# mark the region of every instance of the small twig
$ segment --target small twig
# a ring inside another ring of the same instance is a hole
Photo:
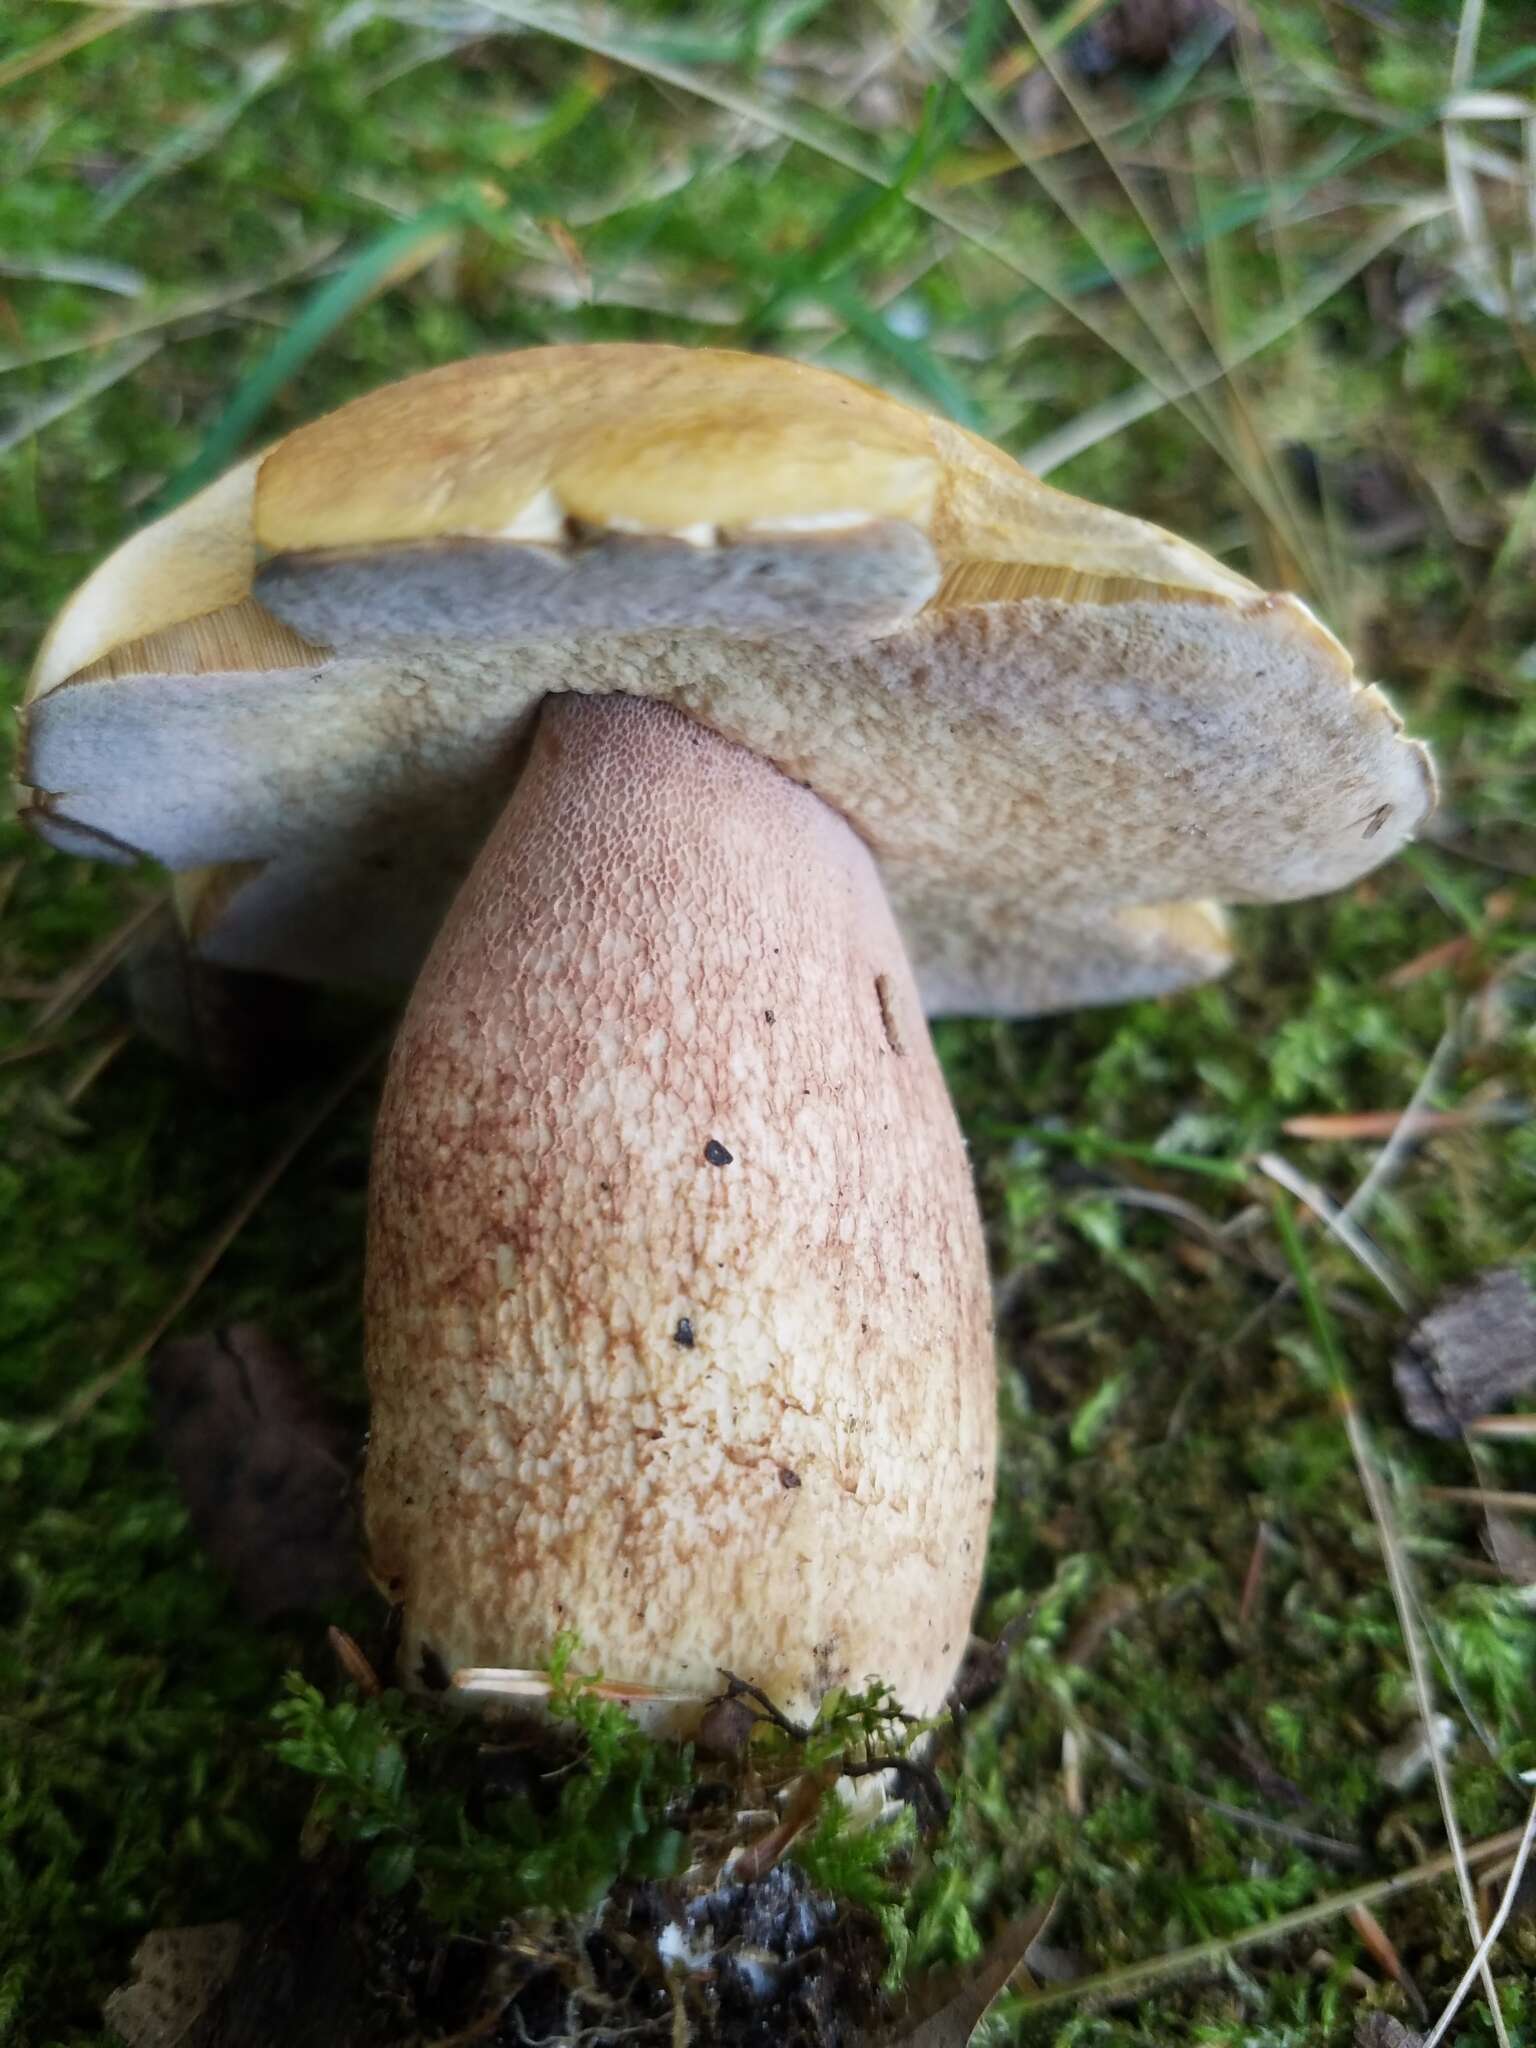
[[[1482,1930],[1445,1757],[1440,1744],[1434,1740],[1434,1699],[1428,1663],[1416,1620],[1416,1591],[1396,1532],[1395,1519],[1360,1415],[1348,1390],[1340,1387],[1345,1425],[1359,1475],[1377,1528],[1402,1631],[1420,1717],[1429,1740],[1430,1763],[1469,1928],[1476,1942]],[[1502,2032],[1496,1987],[1484,1962],[1485,1987],[1497,2032]]]
[[[377,1697],[382,1690],[381,1683],[372,1665],[352,1636],[335,1625],[327,1628],[327,1641],[342,1670],[366,1697]]]
[[[1427,1500],[1445,1503],[1464,1503],[1484,1509],[1491,1509],[1520,1514],[1536,1514],[1536,1493],[1454,1486],[1427,1486],[1420,1489],[1421,1496]]]
[[[75,1074],[60,1091],[59,1098],[67,1108],[75,1107],[114,1059],[129,1046],[135,1035],[132,1027],[125,1026],[94,1048]]]
[[[1486,1974],[1488,1957],[1498,1939],[1514,1905],[1536,1837],[1536,1800],[1519,1839],[1519,1847],[1499,1906],[1478,1949],[1444,2012],[1425,2042],[1424,2048],[1437,2048],[1472,1986],[1479,1976]]]
[[[1271,1152],[1258,1155],[1255,1163],[1270,1178],[1304,1204],[1373,1276],[1399,1307],[1408,1312],[1415,1306],[1413,1291],[1391,1262],[1352,1219],[1347,1206],[1341,1209],[1321,1187],[1297,1170],[1282,1155]]]
[[[341,246],[341,237],[332,235],[308,244],[268,272],[234,281],[212,292],[190,293],[132,320],[115,319],[31,350],[0,353],[0,376],[102,347],[111,346],[149,332],[163,333],[174,340],[190,334],[251,299],[265,296],[309,273],[330,260]]]
[[[1262,1520],[1258,1525],[1241,1595],[1238,1620],[1240,1627],[1246,1628],[1251,1621],[1261,1585],[1272,1532],[1268,1523]]]
[[[1401,1133],[1405,1139],[1488,1124],[1524,1121],[1529,1115],[1528,1107],[1521,1103],[1502,1101],[1442,1111],[1405,1109],[1297,1116],[1281,1125],[1286,1134],[1297,1139],[1330,1142],[1386,1140]]]
[[[745,1696],[758,1705],[773,1724],[793,1739],[802,1743],[808,1740],[811,1731],[788,1718],[777,1706],[766,1692],[752,1682],[743,1679],[723,1667],[718,1667],[726,1683],[726,1698],[731,1699]]]
[[[1465,1425],[1465,1434],[1477,1439],[1520,1441],[1536,1439],[1536,1414],[1513,1413],[1500,1415],[1492,1415],[1476,1418]]]
[[[1341,1213],[1353,1223],[1366,1217],[1378,1193],[1390,1182],[1405,1158],[1413,1136],[1408,1120],[1417,1115],[1441,1086],[1456,1063],[1460,1047],[1460,1012],[1450,1010],[1444,1030],[1404,1112],[1404,1119],[1386,1143]]]
[[[1355,1905],[1347,1916],[1354,1931],[1380,1969],[1402,1988],[1420,2020],[1428,2018],[1425,2002],[1390,1938],[1375,1915],[1365,1905]]]
[[[0,1051],[0,1069],[10,1068],[56,1052],[79,1049],[87,1041],[65,1030],[53,1036],[34,1036],[23,1039],[17,1044]]]
[[[168,913],[168,899],[161,893],[138,903],[100,945],[58,981],[30,1021],[27,1038],[17,1052],[47,1036],[53,1027],[65,1021],[110,974],[145,929],[158,917]]]
[[[665,1972],[666,1987],[671,2004],[671,2048],[689,2048],[690,2035],[685,1996],[685,1974],[681,1966],[674,1962]]]
[[[8,452],[137,371],[161,347],[159,340],[146,336],[123,347],[118,353],[100,364],[67,389],[49,395],[15,411],[0,424],[0,455]]]
[[[1397,967],[1384,977],[1383,986],[1394,989],[1405,988],[1443,968],[1457,965],[1478,947],[1479,941],[1473,933],[1464,933],[1442,942]]]
[[[1063,1803],[1068,1813],[1075,1818],[1081,1818],[1086,1808],[1083,1795],[1082,1742],[1079,1731],[1069,1724],[1062,1730],[1061,1755],[1063,1788],[1062,1793]]]
[[[123,26],[133,19],[132,11],[126,8],[104,8],[84,20],[56,33],[37,45],[0,65],[0,90],[18,82],[105,35]]]
[[[1140,1993],[1152,1984],[1225,1962],[1232,1954],[1257,1945],[1276,1942],[1364,1905],[1371,1907],[1398,1894],[1438,1880],[1456,1871],[1456,1857],[1447,1851],[1389,1877],[1370,1881],[1343,1893],[1334,1894],[1231,1936],[1217,1936],[1122,1969],[1103,1972],[1074,1982],[1023,1995],[1013,2009],[1021,2016],[1083,1999],[1118,2000]],[[1515,1829],[1477,1844],[1465,1845],[1462,1852],[1468,1863],[1489,1863],[1517,1848],[1527,1831]]]
[[[450,1675],[454,1689],[491,1699],[545,1699],[555,1690],[555,1682],[547,1671],[531,1668],[459,1667]],[[578,1676],[567,1681],[586,1695],[623,1704],[706,1704],[706,1695],[693,1691],[671,1691],[642,1683],[605,1679],[586,1679]]]
[[[1431,1673],[1417,1614],[1416,1590],[1397,1527],[1392,1505],[1349,1382],[1347,1362],[1317,1290],[1298,1230],[1282,1203],[1276,1203],[1276,1221],[1313,1334],[1327,1366],[1355,1465],[1377,1533],[1407,1656],[1416,1703],[1428,1743],[1431,1768],[1469,1931],[1476,1946],[1483,1932],[1445,1757],[1435,1735],[1435,1707]],[[1484,1962],[1483,1978],[1499,2048],[1509,2048],[1494,1981]]]
[[[732,1881],[751,1882],[767,1875],[819,1813],[822,1798],[837,1776],[839,1766],[832,1764],[807,1773],[798,1779],[789,1796],[784,1816],[773,1829],[753,1843],[733,1853],[726,1867]]]

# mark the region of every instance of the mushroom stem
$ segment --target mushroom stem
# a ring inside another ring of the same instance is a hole
[[[379,1118],[371,1201],[366,1320],[373,1413],[365,1497],[371,1569],[404,1611],[403,1680],[435,1687],[459,1666],[541,1666],[565,1628],[612,1680],[707,1698],[722,1666],[744,1674],[793,1716],[810,1716],[828,1688],[884,1677],[910,1712],[936,1710],[959,1662],[981,1573],[994,1455],[993,1359],[986,1261],[967,1159],[896,928],[869,851],[830,807],[768,763],[653,701],[565,696],[545,704],[526,769],[435,945],[399,1032]],[[681,1732],[692,1713],[673,1701],[646,1715],[656,1727]]]

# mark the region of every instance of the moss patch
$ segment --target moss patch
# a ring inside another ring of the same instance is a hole
[[[1258,33],[1075,85],[1132,191],[1110,176],[1001,5],[896,54],[881,8],[646,6],[588,15],[568,39],[429,4],[399,11],[298,0],[125,15],[67,51],[80,12],[35,1],[8,9],[0,50],[0,678],[14,700],[44,623],[76,578],[225,440],[250,446],[373,384],[491,346],[633,336],[772,348],[828,361],[956,414],[1016,450],[1076,448],[1055,479],[1183,530],[1262,579],[1304,588],[1436,744],[1446,799],[1434,840],[1332,901],[1240,915],[1241,964],[1223,987],[1115,1012],[937,1033],[981,1182],[1001,1300],[1005,1454],[981,1634],[1007,1645],[954,1740],[955,1818],[880,1907],[911,1970],[972,1958],[1009,1915],[1054,1898],[1048,1942],[1069,1969],[1111,1969],[1256,1922],[1436,1853],[1445,1831],[1432,1786],[1388,1787],[1378,1760],[1416,1721],[1400,1626],[1323,1359],[1292,1295],[1261,1156],[1276,1150],[1341,1201],[1361,1185],[1376,1148],[1290,1137],[1292,1115],[1402,1107],[1435,1061],[1433,1102],[1466,1118],[1400,1160],[1365,1221],[1414,1299],[1532,1248],[1536,1214],[1532,981],[1532,353],[1497,298],[1526,215],[1513,131],[1480,127],[1485,246],[1445,204],[1442,107],[1455,54],[1444,10],[1260,7]],[[269,1715],[290,1666],[329,1682],[318,1628],[246,1626],[196,1548],[151,1438],[137,1375],[43,1442],[35,1429],[149,1328],[325,1077],[301,1076],[270,1106],[243,1109],[122,1032],[121,999],[106,985],[30,1042],[42,1000],[157,882],[67,861],[0,827],[0,1058],[0,1162],[0,2030],[25,2043],[100,2040],[100,2007],[146,1929],[243,1915],[293,1854],[307,1795],[271,1750]],[[1426,1500],[1423,1482],[1532,1488],[1530,1445],[1469,1454],[1407,1433],[1385,1370],[1405,1318],[1343,1246],[1298,1217],[1414,1571],[1437,1700],[1460,1724],[1450,1781],[1469,1836],[1518,1825],[1535,1756],[1536,1630],[1466,1508]],[[259,1319],[308,1354],[361,1423],[357,1306],[370,1103],[363,1088],[324,1126],[222,1257],[188,1322]],[[1351,1926],[1338,1920],[1107,2008],[1017,2014],[998,2028],[1021,2042],[1349,2044],[1362,2002],[1413,2014]],[[1450,1991],[1471,1944],[1452,1884],[1396,1898],[1382,1920],[1426,2000]],[[1342,464],[1391,455],[1419,520],[1389,551],[1325,487]],[[1472,75],[1490,90],[1527,90],[1536,61],[1522,7],[1489,5]],[[1512,2034],[1528,2027],[1536,1934],[1516,1918],[1497,1960]],[[1297,506],[1284,448],[1309,450],[1325,486],[1316,507]],[[1126,394],[1183,380],[1197,396],[1162,406]],[[1476,2000],[1459,2039],[1494,2038]],[[1212,343],[1242,370],[1211,377]]]

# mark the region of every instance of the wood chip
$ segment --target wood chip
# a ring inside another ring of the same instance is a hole
[[[243,1609],[257,1621],[294,1608],[325,1613],[336,1601],[365,1589],[350,1492],[355,1440],[319,1400],[298,1360],[256,1325],[240,1324],[163,1346],[152,1358],[149,1373],[155,1430],[187,1504],[194,1531],[215,1563],[233,1579]]]
[[[1485,1521],[1485,1544],[1492,1558],[1507,1579],[1518,1586],[1536,1588],[1536,1540],[1519,1522],[1499,1511],[1487,1513]]]
[[[1049,1920],[1052,1906],[1046,1905],[1007,1925],[984,1955],[966,1971],[940,2007],[921,2018],[910,2020],[882,2041],[879,2048],[970,2048],[985,2019],[1026,1964],[1029,1951]]]
[[[1424,2035],[1410,2029],[1400,2021],[1382,2012],[1373,2012],[1362,2015],[1357,2019],[1355,2029],[1355,2048],[1424,2048]]]
[[[239,1923],[225,1922],[198,1927],[156,1930],[145,1937],[132,1955],[132,1980],[111,1994],[102,2010],[109,2025],[131,2048],[180,2048],[232,1971],[241,1940]]]
[[[1516,1267],[1490,1269],[1467,1287],[1445,1298],[1420,1321],[1400,1350],[1392,1372],[1408,1420],[1423,1433],[1452,1440],[1467,1424],[1536,1383],[1536,1298]]]

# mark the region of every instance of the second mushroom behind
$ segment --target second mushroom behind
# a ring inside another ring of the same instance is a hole
[[[993,1453],[990,1336],[981,1224],[922,1010],[1016,1015],[1167,990],[1221,971],[1230,954],[1220,903],[1300,897],[1345,884],[1399,848],[1433,800],[1428,759],[1318,621],[1165,532],[1050,490],[988,444],[839,376],[758,356],[598,346],[483,359],[410,378],[296,432],[121,548],[70,601],[40,655],[26,708],[24,815],[55,844],[109,858],[147,852],[177,871],[192,936],[212,960],[317,979],[400,980],[432,949],[398,1041],[379,1126],[367,1290],[373,1425],[366,1512],[374,1572],[405,1609],[405,1678],[421,1685],[460,1665],[538,1665],[567,1628],[614,1680],[707,1694],[725,1664],[801,1716],[831,1687],[883,1676],[913,1712],[937,1706],[959,1660],[979,1579]]]

